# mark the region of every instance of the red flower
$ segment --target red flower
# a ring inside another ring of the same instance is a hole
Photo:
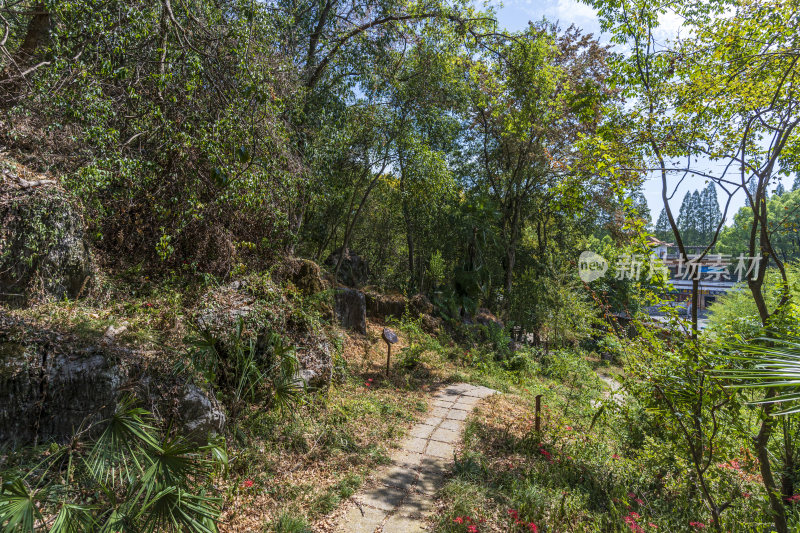
[[[478,533],[478,527],[474,525],[471,525],[467,527],[467,532],[470,533]]]
[[[527,527],[531,533],[538,533],[538,528],[535,523],[531,522],[529,522]]]
[[[749,499],[751,496],[751,494],[747,492],[743,492],[742,495],[745,499]]]
[[[244,481],[243,486],[245,488],[249,488],[253,487],[254,483],[253,481],[248,479]]]
[[[640,505],[644,505],[644,504],[643,500],[639,498],[635,498],[634,501],[635,501]]]
[[[637,498],[636,497],[635,493],[631,492],[629,493],[628,494],[628,498],[633,499]]]
[[[694,522],[690,522],[689,525],[697,529],[703,529],[707,526],[704,523],[700,522],[692,521]]]
[[[794,494],[793,496],[786,498],[786,501],[790,503],[795,503],[799,501],[800,501],[800,494]]]
[[[458,524],[463,524],[464,521],[462,517],[458,516],[453,521]]]
[[[634,512],[630,512],[629,515],[630,516],[635,519],[639,519],[640,517],[640,515],[638,513]]]
[[[612,458],[616,460],[621,458],[620,457],[618,454],[614,453],[612,456]]]
[[[566,426],[565,425],[565,429],[569,431],[571,431],[573,429],[572,426],[568,426],[570,425]]]
[[[658,526],[655,524],[651,522],[647,524],[649,525],[648,526],[655,529],[658,529]]]

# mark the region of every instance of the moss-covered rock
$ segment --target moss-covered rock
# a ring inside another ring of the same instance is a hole
[[[51,296],[58,299],[66,297],[75,298],[85,291],[93,273],[90,250],[85,237],[84,224],[80,210],[54,182],[37,186],[24,186],[5,174],[0,190],[0,297],[3,301],[24,302],[34,296]]]
[[[211,433],[220,433],[225,423],[225,415],[212,393],[204,391],[190,381],[188,376],[170,372],[166,361],[159,366],[153,359],[139,352],[104,341],[89,345],[66,334],[43,328],[0,314],[0,445],[20,445],[48,441],[66,442],[79,430],[110,416],[123,396],[132,395],[145,407],[167,423],[179,428],[183,435],[202,442]]]

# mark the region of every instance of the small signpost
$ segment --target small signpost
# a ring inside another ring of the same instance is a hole
[[[392,344],[398,343],[398,337],[392,330],[388,328],[384,328],[382,334],[383,339],[387,345],[387,353],[386,376],[390,375],[389,374],[390,367],[391,349]]]

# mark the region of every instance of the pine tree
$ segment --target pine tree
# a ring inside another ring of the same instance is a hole
[[[795,177],[793,183],[791,191],[797,190],[800,186],[800,172],[798,172]]]
[[[779,182],[774,192],[775,196],[782,196],[786,192],[785,188],[782,183],[783,182]]]
[[[700,215],[698,221],[701,244],[706,244],[710,241],[721,220],[722,216],[715,187],[713,183],[709,183],[705,188],[700,195],[701,202]]]
[[[690,245],[693,237],[694,223],[694,205],[691,191],[687,192],[683,200],[681,205],[677,222],[678,227],[685,245]]]
[[[662,208],[661,212],[655,225],[654,232],[657,238],[664,241],[669,241],[673,236],[672,230],[667,216],[666,209]]]
[[[644,220],[649,225],[651,218],[651,213],[645,197],[641,190],[636,190],[632,192],[630,197],[632,202],[632,211],[634,215]]]

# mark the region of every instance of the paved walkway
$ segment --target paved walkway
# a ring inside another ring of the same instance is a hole
[[[377,485],[354,496],[355,506],[344,515],[337,531],[349,533],[407,533],[425,531],[425,515],[431,510],[434,495],[440,486],[454,459],[455,445],[459,442],[467,415],[481,399],[495,393],[493,389],[465,384],[455,384],[442,389],[433,396],[432,409],[424,422],[415,426],[400,450],[393,455],[391,464],[379,473]]]

